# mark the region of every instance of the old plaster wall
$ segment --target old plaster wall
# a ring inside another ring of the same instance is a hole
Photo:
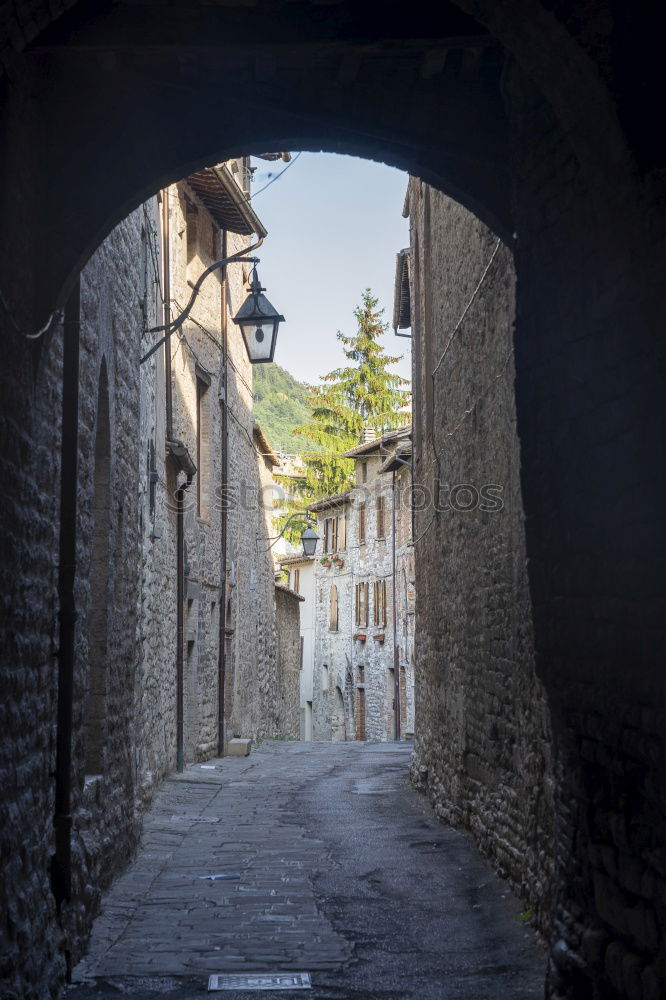
[[[513,339],[515,280],[511,252],[469,212],[414,178],[409,187],[414,295],[412,323],[416,342],[414,384],[416,560],[429,568],[417,577],[416,671],[417,726],[413,778],[427,792],[442,820],[470,827],[480,847],[525,899],[541,929],[548,927],[551,917],[553,859],[553,785],[549,717],[543,687],[535,675],[531,604],[528,589],[523,512],[520,483],[520,452],[515,420]]]
[[[305,599],[282,585],[275,585],[277,651],[277,669],[279,681],[279,692],[277,703],[278,732],[287,739],[296,740],[300,738],[300,678],[301,668],[300,613]]]

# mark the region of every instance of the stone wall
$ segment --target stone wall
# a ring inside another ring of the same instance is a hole
[[[517,237],[514,256],[517,270],[516,393],[537,669],[548,690],[554,746],[556,822],[554,912],[548,991],[553,998],[656,998],[666,995],[664,880],[666,873],[666,701],[664,689],[664,523],[661,499],[665,492],[666,465],[653,457],[662,453],[665,434],[664,356],[661,323],[666,233],[663,216],[652,202],[650,182],[636,194],[614,186],[612,197],[600,179],[590,184],[589,164],[571,151],[570,136],[532,85],[514,70],[505,79],[514,130]],[[611,173],[619,161],[608,159]]]
[[[544,691],[536,676],[520,482],[520,452],[515,419],[513,340],[515,278],[511,253],[486,227],[459,205],[415,179],[409,189],[413,272],[415,507],[416,561],[428,565],[428,571],[418,575],[416,612],[417,726],[413,780],[426,791],[442,820],[470,828],[481,849],[508,878],[534,914],[538,926],[546,930],[552,914],[553,784],[548,710]]]
[[[2,686],[0,713],[3,737],[0,761],[0,840],[2,859],[0,896],[4,917],[0,979],[0,994],[12,999],[48,997],[53,985],[64,978],[66,963],[50,880],[51,857],[54,849],[52,817],[54,810],[55,718],[57,682],[58,544],[62,339],[60,324],[53,332],[50,345],[42,349],[38,372],[34,375],[35,349],[11,323],[4,330],[4,347],[14,364],[0,366],[0,398],[4,403],[0,420],[0,472],[6,486],[2,500],[8,518],[0,539]],[[34,941],[42,942],[38,950],[31,947]]]
[[[13,439],[20,468],[4,467],[20,490],[26,530],[22,536],[4,535],[4,554],[25,577],[21,600],[5,604],[2,623],[5,657],[17,666],[2,673],[15,695],[2,701],[7,733],[23,731],[22,743],[3,759],[2,843],[8,916],[0,975],[2,996],[44,1000],[81,955],[103,891],[131,857],[139,836],[142,816],[160,779],[176,767],[176,564],[175,473],[166,455],[165,376],[162,350],[140,368],[139,359],[156,339],[145,329],[162,322],[160,199],[149,200],[119,225],[91,257],[80,279],[80,358],[77,538],[75,596],[77,611],[73,704],[72,829],[72,896],[57,915],[50,882],[53,831],[57,693],[59,519],[63,325],[55,320],[46,340],[29,349],[17,336],[16,348],[29,382],[36,372],[29,422],[7,424],[7,440]],[[185,760],[204,760],[217,753],[220,569],[220,499],[221,421],[220,410],[222,309],[228,323],[245,293],[247,267],[238,265],[224,303],[218,278],[210,279],[181,335],[172,342],[175,435],[196,455],[196,375],[208,375],[207,454],[199,457],[210,490],[206,510],[197,505],[196,480],[186,495]],[[230,619],[252,635],[252,643],[238,642],[239,693],[229,711],[247,719],[250,735],[298,734],[298,679],[287,632],[284,648],[285,679],[277,662],[273,568],[269,552],[271,459],[258,448],[251,420],[251,371],[238,329],[230,327],[231,399],[230,460],[237,493],[248,496],[230,515],[229,546],[245,586]],[[181,185],[169,188],[172,308],[176,312],[189,296]],[[242,248],[244,239],[229,234],[229,253]],[[195,264],[201,271],[210,260],[200,258]],[[220,254],[220,246],[210,243],[210,253]]]
[[[140,816],[134,809],[136,775],[134,687],[139,658],[136,644],[140,581],[138,561],[139,527],[137,476],[139,464],[139,377],[137,354],[145,318],[147,249],[141,211],[134,212],[117,228],[92,257],[81,275],[81,339],[79,429],[79,478],[76,599],[78,610],[73,729],[74,766],[73,775],[77,807],[73,827],[74,871],[68,935],[74,955],[80,954],[105,887],[129,860],[139,837]],[[96,438],[107,404],[109,429],[109,475],[107,507],[94,505],[95,479],[103,470],[95,456]],[[96,531],[106,538],[104,560],[96,565],[91,561]],[[108,578],[98,597],[103,604],[101,621],[96,621],[93,603],[105,570]],[[95,738],[102,750],[92,762],[86,743]],[[92,696],[100,702],[100,718],[94,719]]]
[[[305,599],[281,584],[275,586],[277,650],[277,669],[280,685],[277,709],[279,727],[275,735],[292,740],[300,739],[300,677],[301,669],[300,610]]]
[[[80,280],[80,376],[76,569],[75,594],[78,611],[75,642],[72,768],[72,898],[57,921],[48,877],[53,853],[53,780],[56,734],[58,618],[57,570],[58,560],[60,437],[62,398],[62,324],[56,324],[41,348],[36,386],[32,451],[26,450],[23,472],[38,490],[30,513],[30,573],[36,600],[25,593],[26,604],[41,616],[33,634],[42,646],[34,684],[30,679],[24,636],[22,654],[15,661],[21,668],[28,736],[20,768],[5,776],[3,855],[21,866],[29,857],[34,879],[26,884],[17,870],[14,874],[1,974],[3,996],[45,997],[55,975],[80,954],[103,889],[130,857],[139,834],[139,817],[134,808],[134,685],[138,659],[136,641],[139,576],[136,555],[139,543],[137,494],[139,393],[137,359],[146,287],[140,213],[136,212],[115,230],[85,267]],[[94,539],[98,531],[109,540],[105,560],[94,564]],[[111,452],[104,471],[96,444],[107,435]],[[97,592],[104,596],[104,614],[100,617],[94,603]],[[25,795],[30,798],[31,818],[20,816]],[[16,643],[25,627],[13,622]],[[34,950],[34,940],[44,941],[44,951]],[[25,768],[31,760],[35,770],[31,776]],[[127,260],[137,261],[137,267],[127,268]],[[98,590],[101,575],[105,581],[104,591]]]
[[[147,806],[160,779],[176,767],[176,605],[175,594],[176,564],[176,526],[173,496],[176,480],[166,458],[165,367],[164,350],[158,350],[140,369],[141,406],[139,432],[140,439],[139,478],[141,542],[141,594],[138,625],[139,663],[135,688],[136,719],[137,793],[142,808]],[[149,243],[147,260],[148,280],[146,319],[146,328],[164,323],[163,296],[162,215],[164,193],[142,205],[143,221]],[[141,344],[142,355],[155,343],[157,334],[144,334]]]
[[[205,281],[187,320],[171,344],[173,400],[172,439],[182,442],[198,469],[185,495],[185,599],[183,669],[185,762],[205,760],[218,751],[220,613],[225,617],[224,742],[235,732],[254,738],[277,733],[281,682],[276,659],[275,608],[272,558],[268,549],[271,526],[274,455],[264,454],[254,431],[252,408],[252,370],[239,329],[231,320],[247,293],[248,264],[233,264]],[[142,629],[144,651],[141,692],[143,736],[139,743],[145,762],[142,779],[146,790],[176,763],[176,522],[175,503],[176,473],[166,455],[164,369],[160,351],[143,368],[144,457],[142,467],[144,543]],[[186,180],[163,192],[168,202],[171,311],[176,316],[189,301],[192,283],[215,259],[241,251],[249,239],[228,231],[224,240],[207,208]],[[228,495],[222,496],[222,456],[224,435],[228,454]],[[153,508],[149,482],[151,460],[158,475]],[[226,504],[226,560],[222,556],[222,510]],[[156,240],[162,235],[157,206],[151,204]],[[223,599],[222,572],[226,574]]]

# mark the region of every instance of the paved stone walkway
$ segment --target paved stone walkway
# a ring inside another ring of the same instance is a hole
[[[114,884],[95,923],[88,955],[75,971],[75,984],[67,990],[68,1000],[129,996],[141,1000],[166,996],[171,1000],[186,1000],[204,994],[210,973],[297,971],[311,972],[312,991],[218,993],[241,1000],[262,997],[415,1000],[537,1000],[543,995],[543,954],[531,931],[520,922],[520,905],[477,853],[467,836],[438,824],[426,802],[409,787],[407,769],[411,747],[407,744],[265,743],[244,759],[228,758],[192,766],[165,782],[147,818],[137,860]]]

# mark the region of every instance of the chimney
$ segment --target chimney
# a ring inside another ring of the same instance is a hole
[[[360,439],[360,444],[366,444],[377,439],[377,433],[375,429],[371,427],[364,427],[361,432]]]

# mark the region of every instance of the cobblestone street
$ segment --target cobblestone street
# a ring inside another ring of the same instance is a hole
[[[75,983],[67,990],[70,1000],[130,996],[142,1000],[164,996],[179,1000],[205,994],[210,973],[300,971],[312,974],[312,991],[283,991],[284,997],[464,1000],[536,1000],[543,992],[543,957],[531,930],[521,923],[519,905],[462,834],[438,824],[426,802],[409,787],[407,771],[411,747],[407,744],[265,743],[245,759],[228,758],[192,767],[165,782],[147,819],[139,856],[106,896],[102,913],[95,923],[88,956],[75,970]],[[260,997],[264,992],[238,992],[235,997]]]

